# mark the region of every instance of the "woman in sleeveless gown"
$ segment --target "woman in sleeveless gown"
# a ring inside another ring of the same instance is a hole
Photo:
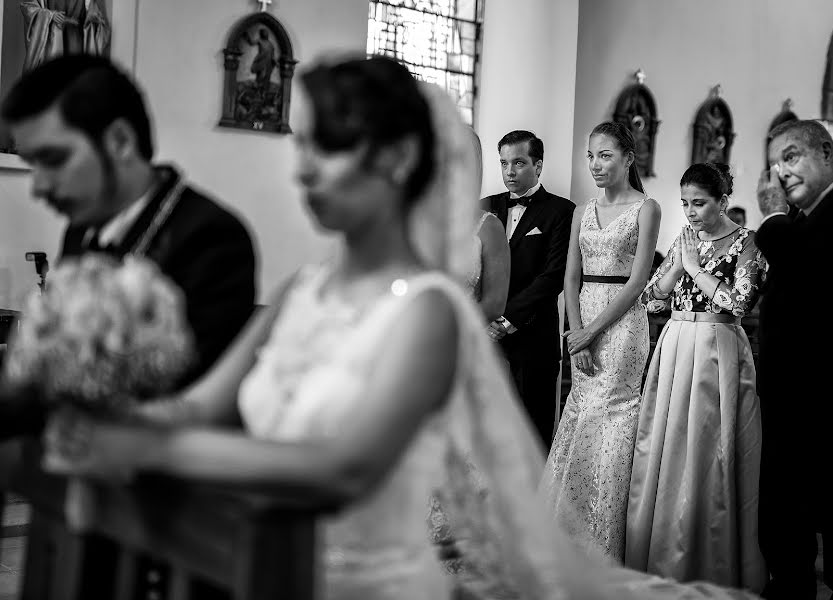
[[[624,559],[624,534],[633,445],[639,409],[641,381],[649,349],[647,314],[637,299],[648,278],[656,242],[660,213],[657,202],[646,199],[634,163],[634,145],[631,133],[619,124],[605,123],[596,127],[590,135],[590,171],[605,194],[602,200],[592,199],[583,211],[576,210],[565,281],[565,294],[570,331],[566,333],[573,366],[572,385],[547,463],[542,484],[558,520],[582,543],[620,562]]]
[[[753,308],[767,267],[750,230],[736,225],[725,214],[733,181],[726,165],[698,164],[689,167],[681,181],[682,207],[691,224],[675,242],[642,295],[649,311],[674,310],[661,334],[646,379],[636,443],[628,513],[626,564],[630,567],[684,581],[699,579],[760,591],[765,583],[765,570],[758,544],[758,487],[761,440],[760,409],[755,387],[756,374],[750,344],[739,320]]]
[[[280,493],[290,489],[313,505],[339,506],[340,512],[321,518],[322,600],[444,600],[459,586],[477,598],[521,598],[525,600],[705,598],[723,599],[743,596],[708,586],[686,586],[594,562],[548,519],[536,488],[543,464],[537,442],[475,304],[460,285],[470,265],[474,201],[466,201],[471,164],[459,115],[445,91],[427,84],[419,86],[405,67],[388,58],[362,58],[317,66],[300,77],[309,106],[299,101],[296,128],[301,183],[317,223],[342,233],[340,252],[331,262],[303,268],[254,319],[216,367],[183,395],[139,407],[127,422],[106,422],[67,412],[52,417],[47,431],[45,465],[56,472],[102,477],[147,470]],[[426,521],[431,497],[442,490],[451,531],[465,543],[466,571],[455,579],[442,568]],[[241,418],[246,433],[216,428]],[[333,110],[349,105],[350,116]]]

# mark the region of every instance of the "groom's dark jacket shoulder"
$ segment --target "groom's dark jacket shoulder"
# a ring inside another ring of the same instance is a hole
[[[576,205],[568,199],[548,192],[542,186],[533,196],[510,241],[511,261],[510,283],[507,304],[504,315],[515,327],[522,328],[536,321],[548,321],[557,325],[557,298],[563,289],[572,218]],[[484,198],[481,202],[481,208],[496,215],[506,226],[509,191]],[[542,233],[530,235],[536,229]]]
[[[238,217],[209,197],[190,187],[186,187],[177,204],[148,247],[145,256],[157,264],[162,272],[180,287],[185,297],[187,317],[194,334],[199,360],[185,382],[193,380],[209,368],[237,335],[253,313],[255,300],[256,259],[252,239],[246,227]],[[65,233],[61,255],[62,259],[82,254],[81,241],[87,230],[69,227]],[[144,212],[128,233],[126,239],[135,238],[148,224]],[[128,248],[120,248],[112,252],[120,258],[127,252]]]

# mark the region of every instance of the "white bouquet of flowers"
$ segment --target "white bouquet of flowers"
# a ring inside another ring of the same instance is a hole
[[[144,259],[129,257],[122,263],[102,255],[90,254],[76,261],[64,261],[51,275],[45,290],[28,298],[18,332],[10,345],[4,366],[6,382],[33,390],[52,406],[67,401],[97,412],[117,412],[131,402],[171,391],[190,365],[193,357],[193,339],[185,317],[182,293],[153,264]]]

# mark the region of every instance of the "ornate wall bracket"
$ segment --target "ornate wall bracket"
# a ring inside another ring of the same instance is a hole
[[[822,87],[821,116],[821,120],[829,122],[833,121],[833,36],[831,36],[827,53],[825,71]]]
[[[729,164],[731,147],[736,134],[733,129],[733,119],[728,105],[721,96],[721,88],[719,84],[712,89],[709,97],[699,108],[694,121],[692,164],[707,162]]]
[[[767,135],[764,140],[764,164],[768,167],[768,145],[767,141],[769,133],[776,127],[786,122],[799,119],[798,117],[792,110],[793,103],[792,99],[788,98],[783,102],[781,110],[771,121],[767,130]]]
[[[223,89],[223,113],[218,125],[249,130],[290,133],[289,118],[291,83],[297,61],[294,57],[291,42],[285,29],[276,18],[265,12],[257,12],[241,19],[232,27],[223,50],[225,75]]]
[[[633,134],[636,142],[636,155],[635,160],[639,174],[644,178],[655,176],[653,167],[654,159],[656,134],[660,121],[657,117],[656,103],[652,94],[644,83],[645,74],[640,68],[634,75],[636,83],[630,85],[623,90],[617,100],[614,112],[613,119],[626,125]]]

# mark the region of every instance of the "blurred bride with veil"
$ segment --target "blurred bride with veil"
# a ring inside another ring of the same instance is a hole
[[[484,328],[482,316],[460,283],[469,270],[476,203],[470,135],[443,89],[416,82],[403,65],[384,57],[319,63],[301,76],[302,92],[296,115],[297,174],[310,213],[320,227],[340,234],[340,251],[326,263],[302,268],[255,317],[233,347],[203,379],[182,394],[140,407],[129,421],[101,420],[67,411],[53,416],[46,432],[46,467],[57,472],[103,477],[115,472],[155,471],[249,489],[296,492],[317,503],[330,502],[341,510],[322,519],[322,598],[345,600],[437,600],[459,594],[478,598],[559,599],[632,598],[729,598],[745,596],[707,586],[685,586],[599,563],[583,554],[554,523],[537,491],[544,463],[544,453],[514,394],[510,378]],[[431,496],[439,492],[454,536],[462,540],[463,569],[457,577],[444,572],[425,521]],[[242,421],[245,431],[220,430],[218,426]]]

